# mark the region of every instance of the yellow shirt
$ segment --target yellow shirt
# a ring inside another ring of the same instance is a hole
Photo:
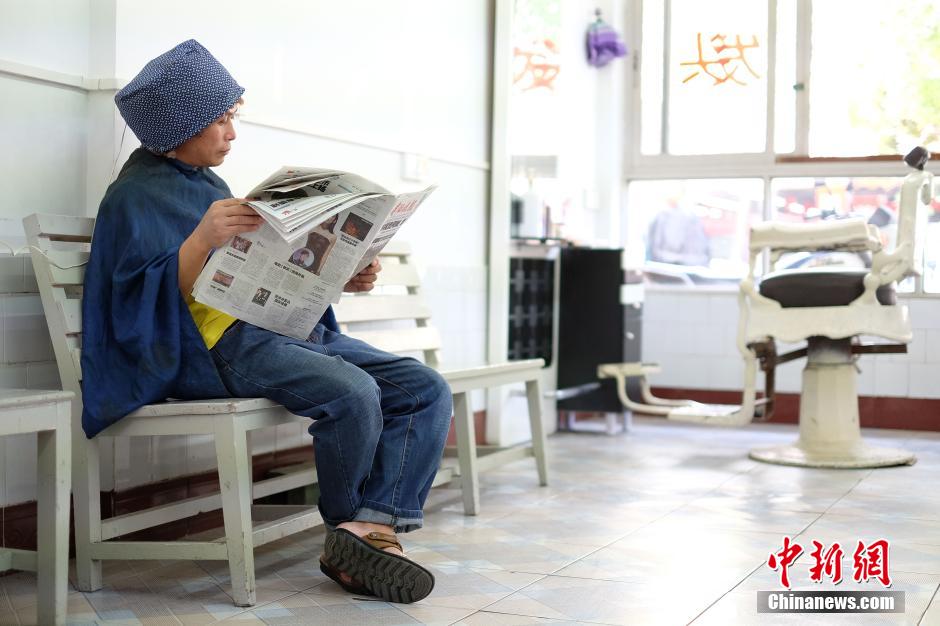
[[[228,327],[238,320],[234,317],[198,302],[190,295],[186,299],[190,312],[207,347],[211,350]]]

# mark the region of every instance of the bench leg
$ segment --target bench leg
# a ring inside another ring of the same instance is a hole
[[[38,552],[37,559],[38,590],[37,597],[38,624],[64,624],[66,620],[67,590],[70,477],[71,472],[68,430],[69,426],[69,406],[62,406],[57,409],[64,414],[59,422],[60,431],[43,431],[38,434],[38,461],[39,471],[37,497],[38,502],[37,518],[38,522],[37,535]]]
[[[75,517],[76,575],[76,586],[78,590],[86,592],[96,591],[102,588],[102,576],[101,561],[92,559],[90,545],[101,542],[100,478],[100,455],[98,439],[88,440],[80,427],[81,419],[77,419],[78,428],[72,431],[73,487],[73,502]],[[76,419],[73,415],[73,424]]]
[[[546,441],[541,412],[541,399],[539,380],[535,379],[526,382],[526,390],[532,440],[533,454],[535,458],[539,479],[539,485],[548,486],[548,472],[546,454]]]
[[[251,606],[255,604],[255,580],[251,510],[251,475],[248,458],[247,431],[236,427],[232,419],[220,418],[215,437],[226,542],[234,603],[238,606]]]
[[[461,483],[464,506],[465,515],[477,515],[479,508],[479,489],[476,448],[474,425],[470,408],[469,392],[454,393],[453,399],[458,458],[461,475]]]

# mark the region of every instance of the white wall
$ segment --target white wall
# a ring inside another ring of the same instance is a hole
[[[657,362],[663,366],[662,373],[651,377],[651,384],[658,386],[696,389],[741,390],[743,383],[743,364],[735,345],[738,314],[737,297],[735,292],[684,292],[673,290],[647,290],[643,324],[643,356],[646,361]],[[910,309],[914,337],[906,355],[863,355],[859,361],[858,394],[866,396],[885,396],[940,399],[940,298],[900,298]],[[800,359],[778,367],[776,385],[779,392],[799,393],[801,386],[801,373],[806,359]]]
[[[264,124],[241,123],[235,149],[219,173],[241,194],[282,164],[340,167],[362,173],[398,190],[414,184],[401,180],[403,152],[430,156],[427,181],[441,186],[398,236],[411,242],[422,271],[426,295],[444,339],[443,360],[455,366],[483,362],[485,345],[486,217],[488,190],[491,2],[476,0],[385,2],[381,0],[281,2],[264,5],[249,0],[147,4],[128,0],[0,0],[0,134],[5,140],[0,156],[0,239],[22,244],[21,217],[35,211],[94,215],[116,157],[116,170],[138,143],[129,130],[121,145],[123,124],[110,101],[114,91],[85,91],[4,73],[16,63],[73,76],[130,79],[146,61],[188,38],[196,38],[215,54],[246,89],[246,119],[290,127],[282,131]],[[0,259],[0,387],[55,388],[58,384],[28,258]],[[120,489],[215,467],[211,438],[172,438],[103,440],[103,487]],[[0,444],[0,506],[34,499],[35,454],[28,436]],[[293,424],[253,437],[258,452],[307,445],[310,437]]]
[[[0,241],[17,249],[23,245],[21,217],[37,211],[82,214],[85,208],[85,153],[87,96],[84,91],[37,80],[25,79],[0,71],[0,190]],[[0,0],[0,69],[16,65],[37,67],[64,74],[84,75],[88,66],[89,1],[34,0],[28,1]],[[0,244],[0,387],[58,388],[59,382],[29,259],[25,256],[11,257],[7,245]],[[32,500],[35,493],[35,435],[6,436],[0,444],[0,504]]]

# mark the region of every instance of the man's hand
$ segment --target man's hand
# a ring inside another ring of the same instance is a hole
[[[210,249],[218,248],[235,235],[257,230],[264,221],[251,207],[246,205],[247,200],[239,198],[230,198],[217,201],[211,204],[198,225],[190,237],[196,240],[203,247]]]
[[[257,230],[264,220],[240,198],[229,198],[212,203],[195,229],[180,247],[178,256],[179,262],[179,281],[181,293],[186,297],[190,294],[196,279],[205,264],[209,254],[214,248],[218,248],[235,235]]]
[[[377,279],[377,275],[382,269],[380,262],[376,258],[371,264],[366,267],[349,281],[344,287],[344,291],[352,293],[371,291]]]

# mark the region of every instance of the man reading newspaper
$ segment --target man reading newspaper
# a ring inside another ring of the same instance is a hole
[[[191,298],[192,287],[213,249],[225,246],[246,258],[264,242],[256,237],[264,220],[240,198],[232,198],[228,187],[210,168],[222,164],[237,137],[232,123],[244,90],[200,43],[190,39],[149,62],[115,98],[120,112],[143,145],[128,160],[100,204],[87,271],[83,304],[83,425],[89,438],[140,406],[168,398],[267,397],[310,419],[320,490],[319,508],[330,530],[320,560],[321,569],[349,592],[402,602],[418,601],[432,591],[432,573],[404,556],[395,533],[412,531],[422,526],[422,508],[438,466],[451,417],[451,396],[447,385],[437,373],[416,360],[385,353],[340,333],[328,305],[308,336],[298,340],[237,319]],[[292,253],[278,256],[278,262],[305,273],[317,264],[317,245],[308,238],[293,250],[308,249],[314,261]],[[373,262],[342,286],[349,291],[369,291],[380,267]],[[278,294],[260,282],[246,297],[251,306],[268,306]],[[363,225],[338,223],[327,234],[359,241]],[[220,264],[209,279],[229,288],[237,284],[237,272]],[[339,255],[336,242],[329,255]]]

